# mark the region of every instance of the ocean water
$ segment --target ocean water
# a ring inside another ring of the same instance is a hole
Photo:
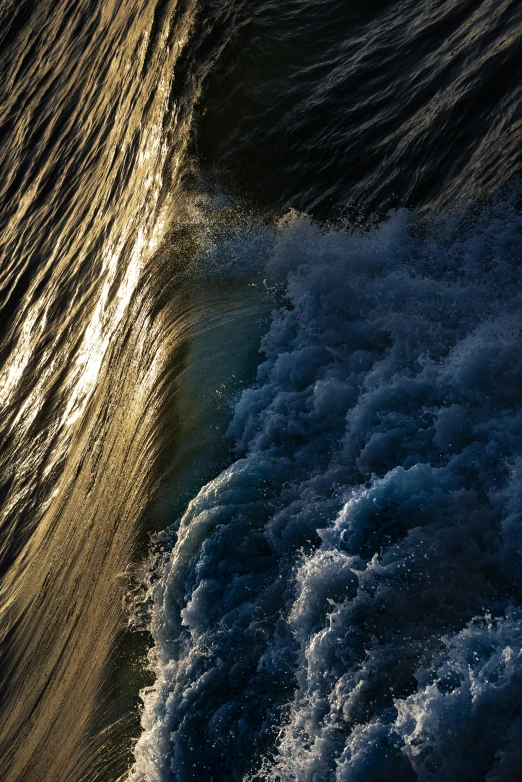
[[[414,780],[504,780],[521,778],[522,632],[520,602],[522,418],[519,401],[522,377],[521,284],[522,219],[508,197],[483,211],[426,221],[402,209],[367,233],[324,229],[303,215],[291,214],[276,229],[266,261],[268,279],[287,278],[285,307],[276,311],[263,343],[256,383],[238,398],[229,429],[237,459],[193,499],[170,535],[175,538],[152,593],[155,685],[144,693],[143,733],[137,744],[133,779]]]
[[[137,0],[1,2],[0,6],[1,139],[0,185],[0,776],[8,782],[216,782],[220,781],[511,782],[522,780],[522,493],[522,209],[522,8],[516,0],[356,1]]]

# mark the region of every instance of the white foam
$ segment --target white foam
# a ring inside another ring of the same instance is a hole
[[[402,210],[378,227],[365,235],[320,228],[307,218],[289,215],[266,246],[268,279],[287,277],[288,306],[275,313],[255,386],[242,393],[229,429],[238,460],[193,499],[180,523],[176,544],[154,594],[157,685],[144,698],[143,734],[136,747],[135,778],[150,780],[407,780],[518,779],[522,705],[520,595],[522,411],[519,402],[522,376],[520,218],[511,204],[498,202],[479,215],[445,218],[430,226]],[[238,256],[252,244],[236,238]]]

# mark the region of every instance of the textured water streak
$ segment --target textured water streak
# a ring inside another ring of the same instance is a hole
[[[174,99],[173,84],[193,20],[193,4],[129,2],[98,5],[38,4],[6,19],[8,33],[2,63],[5,97],[2,120],[12,131],[2,163],[2,245],[3,365],[1,373],[2,437],[1,470],[4,492],[1,521],[2,591],[2,772],[9,780],[113,778],[123,758],[98,731],[114,718],[101,695],[103,677],[123,624],[121,575],[139,543],[137,526],[157,476],[155,457],[159,443],[156,420],[165,392],[161,382],[167,356],[174,370],[183,340],[186,301],[172,318],[154,287],[159,281],[148,265],[158,250],[167,226],[176,220],[174,191],[187,140],[196,85]]]

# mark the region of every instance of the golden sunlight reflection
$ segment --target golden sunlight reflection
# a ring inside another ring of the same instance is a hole
[[[61,81],[39,148],[30,147],[40,166],[33,180],[24,179],[13,208],[5,217],[6,268],[13,279],[28,284],[18,286],[4,344],[5,358],[0,374],[0,404],[4,413],[5,452],[0,454],[8,488],[0,513],[0,555],[8,565],[1,585],[0,642],[6,663],[0,674],[4,700],[0,723],[7,753],[0,749],[0,768],[13,779],[38,782],[90,777],[92,762],[84,748],[93,740],[90,720],[96,716],[104,675],[123,625],[122,584],[116,577],[136,555],[144,511],[158,481],[156,426],[166,393],[159,379],[175,352],[182,363],[186,324],[180,314],[175,329],[151,294],[160,274],[152,262],[175,218],[178,175],[188,140],[197,86],[189,85],[187,97],[171,95],[179,57],[194,20],[191,0],[181,15],[174,0],[162,4],[163,17],[159,26],[156,1],[120,0],[92,13],[83,28],[68,3],[56,3],[54,23],[34,35],[40,47],[33,72],[20,72],[26,90],[29,121],[19,126],[22,141],[31,140],[31,126],[40,128],[42,84],[50,70],[71,76],[73,101]]]
[[[157,91],[155,113],[157,120],[143,131],[128,203],[121,209],[122,217],[116,221],[103,249],[101,277],[104,281],[95,307],[86,327],[67,379],[67,400],[62,419],[54,428],[60,439],[55,455],[55,462],[65,454],[69,437],[68,430],[82,415],[94,390],[105,355],[138,286],[144,264],[158,247],[164,232],[171,204],[168,198],[158,208],[163,180],[162,176],[168,149],[162,134],[162,129],[172,77],[162,80]],[[7,405],[10,398],[17,394],[26,369],[46,328],[46,311],[49,305],[46,297],[35,297],[26,313],[17,347],[13,351],[0,376],[0,404]],[[50,350],[43,354],[43,369],[32,390],[20,406],[11,428],[22,426],[27,431],[39,413],[45,397],[45,390],[57,371],[57,363],[67,361],[70,346],[66,344],[57,360]],[[119,284],[117,280],[124,252],[129,254],[123,278]],[[57,246],[52,261],[57,262],[59,246]],[[144,58],[146,49],[146,40],[141,49]],[[133,135],[128,131],[127,147]],[[94,226],[101,221],[99,216],[94,222]],[[127,247],[132,242],[130,253]],[[31,301],[31,291],[27,298]]]

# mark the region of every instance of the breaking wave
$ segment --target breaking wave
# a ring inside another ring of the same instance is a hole
[[[264,245],[267,286],[284,286],[284,297],[263,342],[256,383],[237,399],[229,430],[236,460],[202,489],[160,544],[170,549],[152,587],[155,686],[144,692],[143,733],[136,746],[133,780],[337,780],[357,782],[376,780],[518,780],[522,766],[522,608],[520,599],[522,539],[522,319],[522,221],[514,194],[485,207],[429,220],[402,209],[368,232],[321,227],[306,216],[288,214]],[[235,256],[247,262],[252,240],[233,238]]]

